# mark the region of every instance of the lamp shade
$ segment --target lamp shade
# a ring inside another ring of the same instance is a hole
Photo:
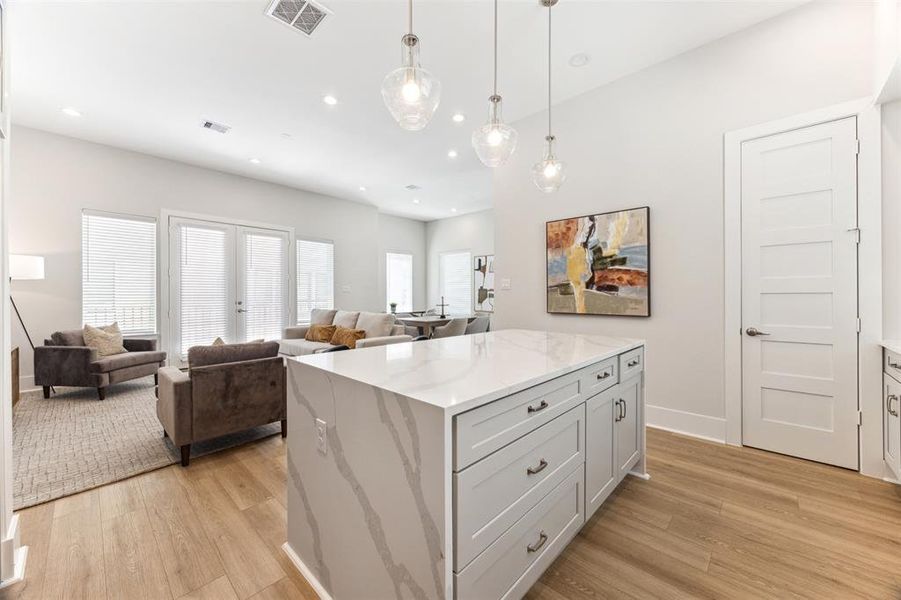
[[[11,254],[9,257],[9,275],[12,280],[42,280],[45,278],[44,273],[44,256],[22,255]]]

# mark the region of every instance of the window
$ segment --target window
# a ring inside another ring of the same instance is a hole
[[[82,303],[83,323],[97,326],[118,322],[123,335],[157,334],[157,231],[155,219],[146,217],[117,215],[88,211],[82,212]]]
[[[388,252],[386,256],[386,304],[390,312],[390,303],[395,302],[397,312],[410,312],[413,308],[413,293],[412,289],[413,269],[413,256],[409,254],[393,253]]]
[[[234,341],[232,320],[235,310],[232,283],[234,269],[229,259],[233,256],[233,226],[180,219],[176,221],[176,250],[172,257],[176,262],[174,287],[178,332],[175,337],[178,341],[179,357],[183,360],[187,358],[189,347],[209,345],[218,337],[228,342]]]
[[[320,242],[301,240],[297,240],[297,323],[310,323],[312,309],[316,308],[325,309],[331,309],[334,305],[334,245],[330,242]]]
[[[243,272],[239,268],[238,281],[244,283],[239,289],[243,303],[243,313],[239,307],[238,333],[246,341],[257,339],[276,340],[283,338],[283,330],[288,321],[289,302],[288,297],[288,256],[289,235],[279,232],[239,228],[239,234],[243,241]]]
[[[444,297],[444,301],[447,305],[446,314],[453,315],[467,315],[471,313],[472,289],[471,256],[469,252],[449,252],[440,254],[439,271],[439,287],[440,295]]]

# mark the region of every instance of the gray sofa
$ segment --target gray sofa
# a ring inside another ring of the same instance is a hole
[[[363,348],[412,341],[412,336],[406,334],[402,324],[397,323],[394,315],[386,313],[344,311],[340,310],[313,309],[311,319],[311,325],[336,325],[352,329],[363,329],[366,333],[366,337],[356,342],[356,348]],[[330,343],[311,341],[304,339],[310,325],[303,325],[285,329],[285,338],[279,342],[279,352],[286,356],[299,356],[323,352],[334,348]]]
[[[36,347],[34,353],[34,375],[35,385],[42,386],[44,398],[49,398],[51,386],[95,387],[101,401],[105,398],[106,388],[113,384],[151,375],[155,375],[166,359],[166,353],[156,349],[156,341],[151,339],[125,339],[122,344],[128,352],[99,358],[95,349],[86,346],[81,329],[53,333],[50,340],[44,340],[44,346]]]
[[[283,438],[287,433],[286,410],[286,372],[283,358],[278,355],[278,342],[249,343],[191,347],[188,352],[189,372],[173,367],[160,368],[157,407],[157,415],[166,435],[180,448],[182,466],[189,465],[191,444],[271,423],[280,420]]]

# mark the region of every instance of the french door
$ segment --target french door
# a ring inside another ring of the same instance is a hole
[[[743,444],[852,469],[858,468],[857,275],[857,143],[855,118],[848,118],[745,142],[741,149],[742,237],[742,278]]]
[[[289,323],[289,267],[290,235],[285,231],[236,225],[211,221],[172,217],[170,223],[169,274],[170,278],[171,338],[176,362],[185,363],[189,347],[212,344],[218,337],[227,343],[281,338],[283,329]]]

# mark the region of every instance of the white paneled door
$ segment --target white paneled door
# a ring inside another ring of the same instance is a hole
[[[742,146],[742,326],[743,444],[851,469],[858,469],[857,316],[857,153],[856,118],[849,118],[745,142]]]
[[[226,342],[279,339],[289,320],[289,253],[290,237],[287,232],[175,217],[170,220],[170,305],[172,312],[170,323],[171,340],[170,355],[177,364],[185,364],[189,347],[209,344],[218,338]]]

